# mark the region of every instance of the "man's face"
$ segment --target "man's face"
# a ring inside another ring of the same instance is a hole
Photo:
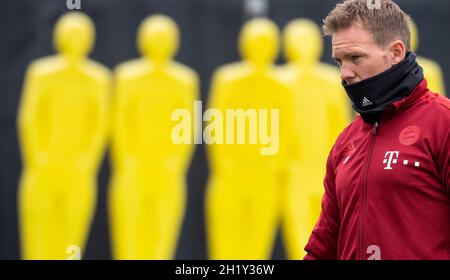
[[[388,69],[392,66],[392,56],[388,47],[384,48],[378,45],[375,41],[372,34],[367,31],[359,24],[355,24],[345,29],[339,30],[332,35],[332,55],[340,67],[341,78],[348,84],[356,83],[376,75]]]

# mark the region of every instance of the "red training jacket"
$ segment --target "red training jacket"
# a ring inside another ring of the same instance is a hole
[[[448,98],[429,92],[425,79],[407,97],[394,103],[384,111],[378,124],[369,125],[359,116],[341,133],[330,153],[327,163],[327,172],[324,180],[325,192],[322,202],[322,211],[305,249],[307,253],[305,259],[365,259],[450,259],[450,102]]]

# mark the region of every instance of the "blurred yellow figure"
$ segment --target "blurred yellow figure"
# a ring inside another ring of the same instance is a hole
[[[423,57],[417,56],[417,60],[419,65],[423,67],[424,73],[426,79],[428,84],[428,88],[434,93],[438,93],[445,96],[446,95],[445,88],[445,84],[441,68],[438,63],[432,60]],[[410,18],[408,22],[410,30],[411,36],[411,48],[413,52],[417,52],[419,43],[419,35],[417,27],[413,20]]]
[[[279,30],[269,19],[256,18],[245,24],[240,34],[239,43],[240,51],[243,61],[223,66],[214,74],[211,88],[209,108],[213,108],[225,114],[226,142],[220,141],[208,146],[208,153],[211,170],[206,197],[206,215],[209,259],[270,259],[280,215],[280,201],[282,189],[282,171],[287,161],[287,142],[291,139],[292,103],[292,92],[278,77],[273,63],[278,53]],[[239,133],[245,135],[245,141],[228,141]],[[261,141],[261,133],[268,133],[273,141]]]
[[[96,200],[96,175],[103,156],[107,131],[108,103],[110,92],[110,72],[103,66],[86,58],[94,43],[95,33],[94,25],[86,15],[79,13],[69,13],[59,18],[54,31],[54,42],[58,55],[34,61],[28,69],[18,115],[18,129],[23,161],[23,171],[20,182],[18,198],[22,252],[23,259],[71,259],[72,249],[83,251],[94,212]]]
[[[290,259],[302,259],[305,253],[303,249],[306,244],[320,212],[326,161],[329,152],[337,136],[350,121],[350,108],[345,92],[342,88],[338,70],[334,67],[319,62],[323,49],[323,43],[318,26],[312,21],[305,19],[297,19],[289,23],[286,27],[283,34],[284,54],[287,59],[288,63],[280,69],[282,76],[294,89],[294,121],[296,141],[295,153],[288,172],[288,177],[285,195],[283,199],[283,233],[287,254]]]
[[[115,75],[116,97],[115,119],[113,137],[113,162],[114,172],[109,199],[112,235],[113,254],[115,259],[170,259],[174,256],[186,204],[186,184],[185,179],[194,146],[185,144],[175,145],[171,138],[171,133],[174,123],[171,119],[172,112],[177,109],[184,108],[192,112],[194,100],[198,97],[198,76],[193,70],[172,60],[179,46],[179,32],[175,22],[164,15],[156,15],[145,19],[139,28],[137,42],[142,57],[122,64],[117,67]]]

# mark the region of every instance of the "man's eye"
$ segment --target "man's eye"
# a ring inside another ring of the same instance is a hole
[[[337,59],[335,59],[335,63],[340,67],[341,67],[341,60]]]
[[[362,57],[358,55],[353,55],[352,57],[351,55],[351,59],[354,63],[355,62],[360,58]]]

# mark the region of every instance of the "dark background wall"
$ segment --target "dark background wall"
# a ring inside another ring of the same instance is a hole
[[[176,58],[183,63],[195,69],[201,76],[201,92],[203,101],[207,101],[210,78],[213,71],[219,66],[239,59],[236,47],[238,34],[242,23],[250,16],[244,11],[244,0],[81,0],[83,12],[91,16],[97,27],[97,41],[91,57],[111,68],[119,63],[137,56],[135,41],[137,26],[146,16],[157,13],[163,13],[173,18],[179,25],[182,38],[180,50]],[[21,170],[21,163],[17,140],[16,125],[16,115],[24,75],[27,65],[33,60],[53,53],[51,34],[53,26],[58,17],[67,11],[66,0],[0,0],[0,259],[20,259],[18,236],[17,208],[16,199],[18,180]],[[419,54],[439,62],[444,72],[447,89],[450,92],[450,0],[395,0],[399,5],[414,18],[419,27],[420,37],[420,45]],[[209,173],[203,146],[197,146],[188,177],[188,205],[176,256],[177,259],[206,259],[206,252],[203,205],[205,185]],[[105,195],[107,190],[109,175],[108,155],[106,155],[99,176],[99,193],[96,213],[89,237],[85,258],[90,259],[110,259],[110,252]],[[319,23],[338,1],[334,0],[271,0],[269,4],[268,16],[281,27],[294,18],[307,17]],[[274,259],[285,259],[282,241],[278,236],[273,256]],[[331,63],[330,54],[330,40],[326,38],[326,46],[322,60]],[[282,63],[282,57],[277,62]]]

